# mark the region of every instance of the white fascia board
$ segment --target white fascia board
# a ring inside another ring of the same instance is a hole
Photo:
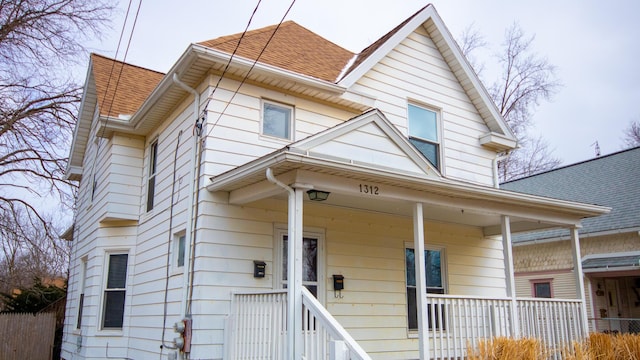
[[[82,164],[86,148],[86,142],[79,144],[78,141],[78,133],[81,131],[87,131],[87,142],[88,140],[88,135],[90,132],[90,128],[93,117],[87,121],[83,121],[87,106],[91,106],[95,107],[96,104],[88,104],[87,97],[89,90],[90,83],[94,81],[93,74],[93,63],[90,61],[85,79],[85,83],[83,89],[82,98],[80,103],[78,120],[74,129],[67,165],[65,172],[67,178],[71,176],[71,172],[72,164],[76,162]]]
[[[437,15],[432,5],[428,5],[420,13],[415,15],[411,20],[392,36],[372,54],[356,68],[339,81],[338,84],[346,88],[350,88],[357,81],[368,71],[418,27],[430,18]]]
[[[291,71],[259,62],[236,55],[233,55],[232,64],[238,67],[247,70],[251,69],[251,72],[259,73],[287,79],[300,84],[326,92],[332,93],[339,95],[346,91],[345,87],[323,80],[304,75]],[[201,57],[215,61],[224,62],[228,62],[231,57],[231,54],[213,49],[208,47],[196,44],[192,44],[191,49]]]
[[[463,198],[471,201],[480,200],[489,200],[499,202],[507,206],[526,206],[531,209],[535,208],[541,211],[549,211],[563,213],[574,216],[596,216],[610,212],[611,208],[600,206],[549,198],[497,189],[466,183],[461,183],[444,179],[435,180],[392,171],[385,171],[380,169],[353,164],[343,163],[329,159],[317,158],[291,152],[286,148],[275,153],[210,179],[214,182],[206,187],[208,191],[218,191],[231,184],[253,174],[266,171],[266,167],[273,167],[281,163],[288,162],[335,169],[347,172],[356,172],[366,175],[419,184],[426,186],[432,191],[442,195],[454,198]]]
[[[176,86],[172,79],[173,74],[182,74],[190,71],[192,63],[198,58],[201,58],[216,62],[227,63],[231,57],[231,54],[219,51],[197,44],[191,44],[167,73],[134,115],[130,119],[131,126],[135,129],[139,128],[140,122],[144,119],[145,115],[171,86]],[[346,89],[342,86],[282,69],[272,66],[260,63],[254,65],[254,61],[235,55],[232,60],[232,64],[242,68],[249,69],[253,66],[252,72],[261,73],[284,78],[297,83],[326,92],[338,95],[344,93]]]

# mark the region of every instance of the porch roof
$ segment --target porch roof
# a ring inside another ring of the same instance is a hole
[[[623,268],[628,269],[640,270],[640,253],[634,252],[629,253],[619,254],[604,254],[589,256],[582,261],[582,267],[584,272],[598,272],[615,270],[619,270]]]
[[[333,194],[322,204],[407,216],[411,216],[412,206],[415,202],[423,202],[425,219],[482,227],[486,236],[501,234],[501,215],[510,215],[512,232],[528,231],[547,228],[580,226],[581,219],[607,213],[610,209],[605,207],[514,192],[450,179],[427,173],[406,172],[383,168],[371,164],[354,162],[348,159],[302,151],[292,144],[279,150],[219,175],[212,177],[207,189],[212,192],[228,192],[230,204],[244,204],[271,197],[284,196],[284,191],[266,180],[266,169],[271,168],[275,176],[285,184],[328,191]],[[377,188],[375,195],[362,190],[364,185]]]

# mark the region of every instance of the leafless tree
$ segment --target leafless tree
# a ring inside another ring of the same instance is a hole
[[[623,130],[624,136],[623,140],[625,147],[630,148],[640,146],[640,120],[636,120],[631,122],[627,128]]]
[[[499,175],[501,181],[506,181],[554,168],[560,164],[560,160],[554,157],[546,142],[540,137],[533,136],[528,132],[531,126],[533,113],[542,100],[550,100],[557,91],[561,85],[555,74],[556,68],[547,59],[536,54],[532,48],[534,36],[526,36],[519,24],[515,23],[505,31],[505,38],[497,57],[500,68],[500,75],[498,79],[492,82],[488,90],[499,111],[518,139],[519,147],[503,160],[499,162]],[[470,27],[465,30],[460,42],[463,53],[473,59],[472,53],[486,44],[477,31]],[[471,61],[472,66],[476,66],[475,61]]]
[[[3,266],[13,266],[22,259],[44,260],[41,255],[56,248],[57,232],[47,214],[55,209],[43,209],[44,198],[50,203],[59,201],[70,208],[73,203],[74,184],[64,178],[68,149],[81,95],[81,87],[77,84],[72,72],[75,64],[87,58],[84,46],[87,40],[97,37],[108,23],[109,17],[114,7],[106,0],[0,0],[0,230]]]
[[[62,239],[50,240],[43,228],[36,228],[28,224],[17,223],[13,230],[6,227],[0,230],[0,235],[3,240],[0,246],[0,292],[9,293],[14,289],[32,287],[35,278],[44,281],[65,277],[70,254],[70,243]]]

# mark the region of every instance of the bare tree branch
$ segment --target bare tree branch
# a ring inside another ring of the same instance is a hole
[[[513,151],[507,159],[499,162],[499,174],[501,182],[529,175],[556,167],[560,164],[560,160],[554,157],[543,139],[539,137],[531,137],[529,131],[535,109],[543,100],[549,101],[562,85],[556,77],[556,69],[547,59],[536,54],[532,49],[534,36],[527,37],[518,24],[514,23],[505,33],[505,38],[500,51],[496,54],[501,70],[500,78],[493,82],[488,91],[498,109],[518,140],[519,148]],[[463,32],[461,50],[471,53],[485,44],[477,40],[480,36],[476,34],[469,35],[470,29]]]
[[[115,4],[114,0],[0,0],[0,240],[2,248],[0,264],[6,264],[12,276],[17,276],[14,271],[22,259],[49,264],[57,263],[48,255],[55,255],[61,247],[57,229],[39,204],[38,197],[56,196],[64,207],[72,208],[75,185],[64,178],[68,150],[81,98],[82,87],[72,81],[71,66],[86,58],[85,41],[100,36],[102,30],[107,24]],[[47,271],[52,271],[52,267],[40,266]],[[1,273],[0,282],[6,281]],[[22,267],[34,266],[23,263]]]
[[[640,120],[636,120],[631,122],[627,128],[623,130],[624,136],[623,140],[625,147],[630,148],[640,146]]]

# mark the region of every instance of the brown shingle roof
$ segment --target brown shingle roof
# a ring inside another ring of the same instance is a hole
[[[140,67],[128,64],[99,55],[95,54],[91,54],[91,59],[93,66],[92,71],[96,86],[96,95],[101,115],[116,117],[121,114],[127,114],[131,115],[135,113],[161,80],[165,74]],[[116,89],[117,84],[117,92],[114,98],[114,93]]]
[[[277,31],[259,60],[260,62],[319,79],[335,82],[345,66],[355,54],[325,39],[292,21],[288,21],[281,24],[279,28],[275,25],[247,32],[241,42],[236,55],[253,60],[257,58],[273,33],[277,28]],[[242,34],[234,34],[198,43],[201,45],[232,54]]]

